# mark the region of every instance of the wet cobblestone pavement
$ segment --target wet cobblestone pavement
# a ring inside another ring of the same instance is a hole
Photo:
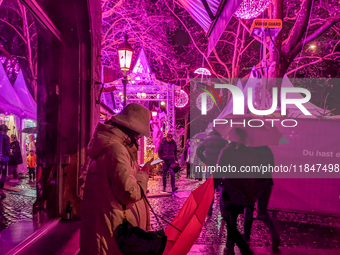
[[[18,183],[5,182],[5,186],[4,191],[6,195],[6,199],[0,200],[0,231],[6,228],[12,224],[24,220],[32,220],[32,216],[33,204],[35,202],[36,196],[35,183],[30,183],[27,176],[23,176]]]
[[[319,215],[313,215],[302,213],[297,213],[277,211],[271,211],[282,240],[282,247],[290,248],[321,249],[340,249],[340,219],[335,217],[331,217]],[[199,237],[189,254],[202,254],[202,247],[205,246],[203,254],[222,254],[226,239],[226,227],[220,213],[219,207],[218,194],[215,193],[215,201],[213,213],[211,217],[207,216],[206,220]],[[160,197],[149,198],[150,203],[153,207],[156,213],[168,221],[172,220],[185,202],[188,197],[179,198],[171,196],[158,196]],[[261,247],[269,249],[271,245],[271,238],[268,230],[261,221],[255,219],[252,230],[252,234],[250,243],[251,247]],[[176,180],[176,184],[179,192],[184,191],[188,194],[202,183],[194,180],[189,180],[182,176],[180,180]],[[162,183],[162,179],[156,176],[154,180],[150,179],[148,189],[150,194],[159,193],[163,190]],[[153,215],[151,215],[151,221],[153,229],[160,229]],[[239,230],[242,231],[243,214],[238,219]],[[167,191],[170,191],[170,183],[168,179],[168,186]],[[162,221],[165,228],[168,224]],[[199,250],[199,253],[194,252]]]

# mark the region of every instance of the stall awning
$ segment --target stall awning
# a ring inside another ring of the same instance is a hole
[[[14,89],[21,101],[31,112],[36,113],[37,111],[37,105],[31,94],[28,89],[26,84],[25,81],[22,71],[20,70],[17,77],[15,82],[13,86]]]
[[[190,14],[195,21],[207,32],[209,29],[212,23],[217,12],[218,8],[220,4],[223,0],[181,0],[179,1],[182,5]],[[210,8],[205,8],[208,7]]]
[[[10,82],[4,69],[2,64],[0,62],[0,111],[6,114],[14,114],[25,118],[36,119],[36,113],[30,111],[21,101]]]

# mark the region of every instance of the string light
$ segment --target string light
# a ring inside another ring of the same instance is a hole
[[[271,2],[271,0],[243,0],[243,1],[238,8],[235,13],[235,17],[236,16],[242,19],[252,19],[258,17],[262,12],[266,10]]]
[[[188,94],[183,90],[179,90],[181,91],[175,91],[175,106],[178,108],[182,108],[186,106],[189,100]]]
[[[197,98],[196,101],[196,105],[199,110],[201,110],[202,102],[202,95],[205,94],[206,94],[207,102],[207,111],[211,110],[213,108],[214,104],[214,102],[212,98],[205,92],[201,93]]]

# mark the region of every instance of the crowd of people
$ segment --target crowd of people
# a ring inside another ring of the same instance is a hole
[[[150,136],[150,112],[143,106],[131,103],[119,113],[103,124],[99,122],[93,137],[88,146],[88,154],[92,160],[87,173],[82,210],[82,224],[80,239],[81,254],[122,254],[121,250],[122,240],[126,240],[119,231],[126,222],[144,231],[150,230],[150,221],[148,204],[145,196],[149,177],[149,172],[155,167],[151,165],[151,160],[142,167],[137,164],[138,138]],[[259,216],[270,231],[272,238],[272,249],[274,253],[279,253],[280,238],[273,221],[268,212],[267,208],[273,184],[270,174],[264,178],[231,178],[227,176],[215,175],[214,180],[214,189],[219,191],[221,215],[227,224],[227,238],[224,254],[233,255],[235,244],[240,248],[242,255],[253,254],[249,246],[253,218],[254,204],[258,203]],[[244,144],[245,131],[241,129],[234,132],[238,138],[230,143],[223,139],[219,133],[213,130],[205,140],[198,144],[196,148],[190,145],[190,140],[188,140],[182,157],[187,169],[187,179],[193,175],[193,155],[197,156],[203,165],[243,165],[274,164],[274,158],[269,146],[249,147]],[[170,172],[172,193],[177,190],[173,165],[178,164],[177,153],[177,146],[170,132],[161,142],[158,149],[158,155],[163,161],[163,191],[166,191],[167,176]],[[237,226],[237,216],[244,212],[244,234],[239,233]],[[208,214],[212,214],[214,200],[210,207]],[[194,175],[199,181],[203,175]],[[209,179],[209,174],[204,177]]]
[[[9,129],[5,124],[1,124],[0,127],[0,188],[0,199],[5,199],[6,195],[3,191],[4,186],[9,174],[12,174],[12,178],[8,182],[15,183],[19,182],[18,165],[23,164],[23,160],[19,142],[15,134],[11,134],[10,138],[7,134]],[[30,153],[27,157],[26,162],[28,169],[30,182],[35,180],[35,174],[37,162],[35,150],[31,149]]]
[[[274,223],[268,212],[267,208],[273,184],[271,173],[269,173],[265,176],[258,176],[254,175],[250,176],[239,176],[240,178],[223,173],[214,173],[214,189],[219,192],[220,198],[220,209],[222,217],[227,223],[227,239],[226,243],[225,254],[235,255],[234,250],[235,243],[240,249],[242,254],[253,254],[249,247],[249,243],[250,239],[253,220],[254,206],[257,201],[258,216],[268,228],[272,237],[272,249],[274,254],[279,252],[279,248],[281,240],[277,231]],[[190,140],[188,140],[184,155],[186,159],[187,171],[187,177],[189,177],[191,172],[195,172],[193,166],[202,164],[204,166],[223,166],[230,165],[234,166],[239,170],[241,166],[274,165],[274,157],[269,146],[251,147],[245,145],[244,141],[247,134],[245,130],[236,127],[232,140],[237,141],[228,143],[217,131],[211,130],[208,136],[197,144],[196,148],[190,147]],[[237,218],[240,213],[244,213],[244,233],[241,235],[237,228]],[[190,150],[195,150],[195,155],[200,160],[200,164],[189,158]],[[212,216],[214,199],[208,211],[208,216]],[[210,174],[208,170],[205,177],[209,178]]]

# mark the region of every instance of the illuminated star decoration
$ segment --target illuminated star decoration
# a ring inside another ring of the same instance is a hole
[[[271,0],[243,0],[243,1],[238,8],[235,13],[235,17],[236,16],[242,19],[252,19],[257,17],[266,10],[271,2]]]
[[[211,76],[211,73],[208,69],[204,68],[201,67],[201,68],[196,69],[194,72],[194,73],[204,75]]]
[[[176,91],[175,94],[175,105],[177,108],[181,108],[185,107],[188,103],[189,99],[188,94],[183,90],[179,90],[181,91]]]
[[[196,101],[196,105],[199,110],[201,110],[202,102],[202,95],[205,94],[206,94],[207,102],[207,111],[211,110],[212,109],[214,105],[214,100],[207,94],[209,93],[204,92],[202,93],[197,97]]]

